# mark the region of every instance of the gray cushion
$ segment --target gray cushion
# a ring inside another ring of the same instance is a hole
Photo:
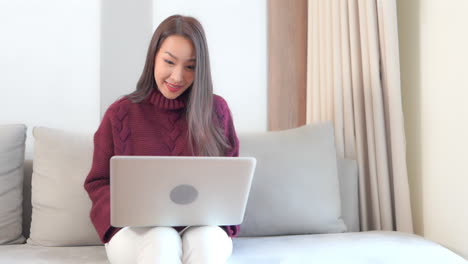
[[[0,244],[12,244],[25,242],[22,236],[22,200],[23,168],[25,147],[26,131],[26,126],[21,124],[16,125],[0,125]]]
[[[358,186],[358,171],[357,162],[354,160],[338,158],[338,173],[340,184],[341,201],[342,215],[343,220],[347,227],[347,232],[356,232],[360,231],[359,220]]]
[[[239,135],[241,156],[252,156],[257,158],[257,165],[248,202],[244,221],[241,226],[240,236],[259,236],[342,232],[346,230],[341,215],[340,191],[337,173],[337,162],[334,141],[333,127],[331,123],[324,123],[304,126],[290,130]]]
[[[378,263],[387,264],[400,263],[404,264],[423,263],[438,263],[450,264],[467,263],[464,259],[442,246],[418,236],[404,233],[384,231],[335,234],[305,235],[274,237],[264,237],[250,238],[246,237],[233,239],[233,254],[226,264],[265,264],[278,263],[291,264],[314,263],[344,263],[369,264]],[[44,247],[25,244],[23,245],[8,245],[0,246],[0,263],[17,264],[29,263],[40,264],[108,264],[104,246],[64,247]]]
[[[21,245],[16,245],[0,246],[0,263],[17,264],[96,264],[109,264],[106,254],[104,246],[92,246],[70,247],[47,247],[25,244]]]
[[[466,260],[460,256],[440,245],[416,235],[389,231],[372,231],[370,232],[306,235],[271,237],[239,238],[233,240],[234,252],[227,264],[242,264],[246,263],[265,264],[277,263],[286,264],[307,264],[311,263],[340,264],[396,264],[412,264],[416,263],[435,264],[466,264]]]

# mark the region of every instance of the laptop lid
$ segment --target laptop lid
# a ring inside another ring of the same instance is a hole
[[[133,226],[176,226],[211,225],[236,225],[242,223],[250,190],[256,162],[255,158],[247,157],[206,157],[154,156],[113,156],[110,162],[111,225],[116,227]]]

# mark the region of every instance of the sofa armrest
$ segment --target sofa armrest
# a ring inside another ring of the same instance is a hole
[[[359,216],[358,179],[358,169],[357,162],[354,160],[338,158],[337,160],[338,166],[338,176],[340,184],[341,206],[342,216],[343,220],[347,227],[347,232],[356,232],[360,231]]]

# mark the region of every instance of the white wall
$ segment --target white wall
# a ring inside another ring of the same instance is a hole
[[[468,35],[466,29],[468,25],[468,0],[414,0],[410,1],[398,0],[401,70],[406,131],[407,135],[408,167],[416,232],[457,252],[468,258],[468,212],[467,208],[468,200],[468,156],[466,152],[468,148]]]
[[[226,99],[232,112],[237,131],[267,131],[267,17],[266,0],[248,0],[228,1],[206,0],[154,0],[154,17],[153,28],[155,29],[159,23],[169,16],[176,14],[194,16],[201,22],[205,30],[209,48],[214,89],[215,93],[220,95]]]
[[[101,19],[101,66],[100,70],[101,108],[101,116],[103,116],[109,105],[122,96],[135,90],[137,82],[143,70],[147,50],[153,31],[152,25],[153,17],[152,0],[141,0],[137,1],[123,0],[101,0],[102,4]]]
[[[77,131],[93,131],[99,123],[99,45],[100,41],[99,32],[100,7],[99,1],[91,0],[68,1],[58,0],[18,0],[12,1],[0,0],[0,88],[1,92],[0,123],[24,123],[29,127],[26,157],[30,159],[32,139],[31,132],[33,126],[46,126]]]

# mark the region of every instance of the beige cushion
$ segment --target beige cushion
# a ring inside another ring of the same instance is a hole
[[[34,141],[34,156],[32,182],[32,216],[30,237],[26,243],[30,244],[52,246],[92,245],[101,244],[89,217],[91,202],[83,186],[84,181],[91,167],[93,151],[93,143],[92,134],[84,135],[40,127],[33,130]]]
[[[21,124],[13,125],[0,125],[0,244],[7,244],[24,243],[24,238],[22,235],[22,195],[23,173],[24,154],[25,150],[26,126]]]
[[[264,236],[343,232],[347,229],[341,217],[340,187],[337,172],[337,162],[332,123],[322,124],[308,125],[293,129],[281,131],[239,135],[241,156],[252,156],[257,158],[257,165],[247,206],[244,221],[241,226],[240,236]]]

